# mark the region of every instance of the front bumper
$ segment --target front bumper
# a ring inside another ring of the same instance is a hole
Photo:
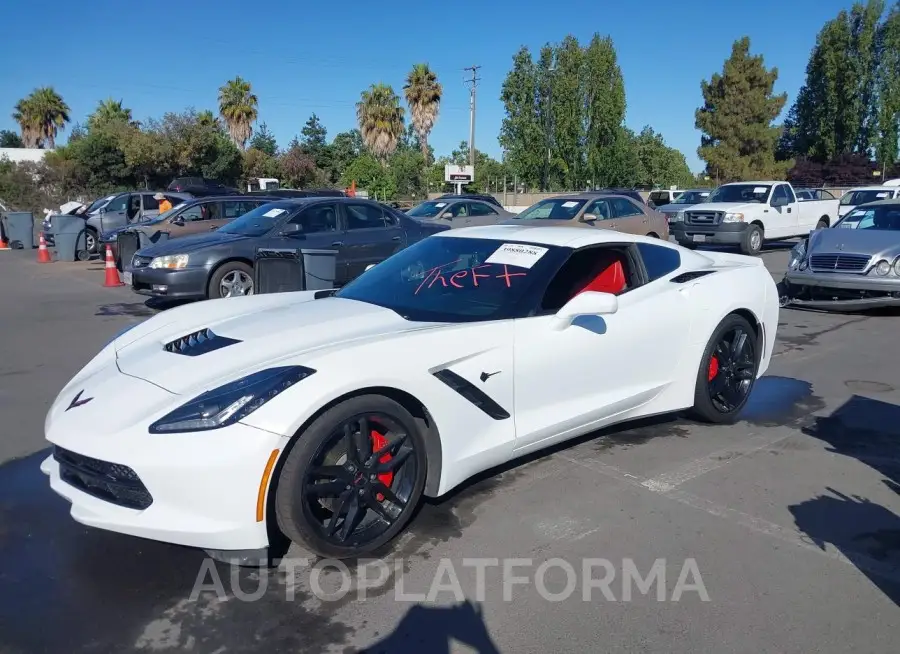
[[[266,520],[257,521],[257,502],[266,466],[272,452],[284,448],[284,439],[278,435],[239,423],[219,430],[167,435],[150,435],[145,428],[130,427],[114,439],[96,437],[89,433],[48,434],[48,440],[59,448],[64,448],[63,457],[51,455],[41,463],[41,470],[49,476],[51,489],[72,503],[71,517],[81,524],[124,534],[181,545],[225,552],[261,551],[270,546]],[[72,478],[73,462],[78,475]],[[112,475],[108,474],[109,466],[115,466]]]
[[[788,305],[804,306],[809,308],[853,311],[892,306],[900,306],[900,279],[888,277],[875,277],[870,275],[829,273],[816,273],[808,271],[791,270],[787,272],[782,283],[782,290]]]
[[[132,273],[132,290],[139,294],[155,297],[175,299],[206,299],[209,273],[206,268],[185,268],[178,270],[143,268],[134,269],[128,268],[127,272]]]
[[[721,245],[738,245],[742,243],[746,231],[749,225],[743,222],[735,223],[722,223],[715,225],[691,225],[681,221],[670,223],[670,231],[680,245],[712,244]]]

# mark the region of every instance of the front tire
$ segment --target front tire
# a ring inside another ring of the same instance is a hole
[[[237,261],[233,261],[224,264],[215,271],[210,280],[208,287],[208,298],[213,299],[250,295],[254,295],[253,269],[247,264]]]
[[[746,255],[755,256],[759,254],[762,248],[764,237],[762,228],[758,225],[752,223],[745,232],[740,247],[741,252]]]
[[[85,244],[87,252],[91,255],[101,253],[100,248],[100,242],[98,232],[90,227],[85,228]]]
[[[275,511],[279,527],[288,538],[322,557],[340,559],[360,556],[377,550],[395,538],[410,520],[423,492],[427,466],[424,439],[413,416],[399,403],[381,395],[364,395],[347,400],[326,411],[303,432],[289,451],[277,483],[275,498]]]
[[[717,424],[731,424],[735,422],[748,399],[755,383],[759,367],[760,353],[758,338],[749,322],[740,315],[730,314],[716,328],[703,354],[696,381],[693,413],[700,421]]]

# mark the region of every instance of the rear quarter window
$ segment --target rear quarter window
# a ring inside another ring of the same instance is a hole
[[[668,247],[646,243],[638,243],[637,248],[640,253],[642,259],[649,278],[648,281],[654,281],[672,273],[680,267],[680,255],[678,251]]]

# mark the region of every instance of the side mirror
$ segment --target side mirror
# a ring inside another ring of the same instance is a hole
[[[594,316],[615,314],[618,309],[618,300],[616,295],[591,291],[587,291],[578,294],[566,303],[556,314],[553,323],[554,329],[561,330],[571,325],[576,318],[583,316]]]
[[[181,217],[177,217],[170,222],[175,225],[180,226],[184,226],[185,222],[183,218]]]
[[[302,230],[303,230],[302,225],[295,223],[288,223],[282,228],[281,235],[288,238],[301,239],[305,239],[305,235]]]
[[[598,215],[590,213],[584,213],[579,221],[587,223],[592,223],[598,220]]]
[[[368,271],[375,267],[376,264],[369,264],[365,269],[365,271]]]

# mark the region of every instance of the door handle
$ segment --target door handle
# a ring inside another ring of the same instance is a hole
[[[331,246],[334,247],[340,247],[344,245],[345,244],[341,241],[334,241],[336,242],[332,242]]]
[[[401,237],[399,236],[394,236],[393,238],[392,236],[392,241],[400,241],[401,239]]]
[[[787,210],[787,213],[791,213],[792,211],[791,207],[790,209],[789,207]]]

